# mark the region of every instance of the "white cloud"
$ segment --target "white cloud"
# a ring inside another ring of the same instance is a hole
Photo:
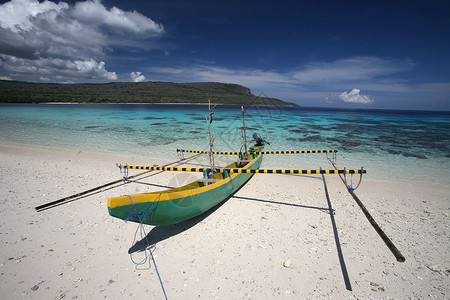
[[[98,62],[92,59],[70,61],[64,59],[42,58],[38,60],[32,60],[14,57],[14,56],[1,55],[4,69],[12,73],[23,74],[39,74],[39,78],[45,78],[45,81],[50,81],[50,78],[58,82],[74,82],[73,78],[77,78],[78,81],[85,82],[92,80],[99,80],[99,79],[111,81],[117,80],[117,76],[115,72],[110,72],[105,69],[105,65],[104,61]]]
[[[305,84],[312,84],[337,83],[345,81],[359,81],[370,80],[378,77],[390,75],[411,70],[415,64],[409,60],[388,60],[375,57],[354,57],[330,62],[312,62],[308,64],[300,70],[293,73],[292,77],[300,83]]]
[[[53,11],[59,13],[64,9],[68,9],[69,7],[67,3],[61,2],[58,4],[48,1],[41,2],[34,0],[13,0],[0,6],[0,27],[11,30],[12,32],[29,31],[35,27],[34,20],[38,15]]]
[[[339,98],[345,102],[350,103],[370,104],[374,102],[374,99],[366,95],[361,95],[359,89],[353,89],[350,93],[344,92],[343,93],[339,95]]]
[[[80,22],[94,26],[107,26],[111,28],[128,32],[139,33],[150,33],[148,32],[160,33],[164,30],[162,25],[156,23],[152,20],[136,11],[130,12],[124,11],[116,7],[114,7],[108,10],[102,5],[100,0],[95,0],[89,1],[77,2],[70,13]]]
[[[95,81],[117,80],[116,74],[107,70],[104,63],[105,51],[110,51],[112,46],[131,45],[131,41],[139,34],[139,41],[163,32],[164,28],[149,18],[135,11],[128,12],[115,7],[108,9],[98,0],[79,2],[72,6],[64,2],[55,3],[50,1],[39,2],[38,0],[13,0],[0,6],[0,75],[21,78],[44,78],[54,81],[83,81],[87,79]]]
[[[99,63],[91,59],[91,60],[78,61],[74,61],[77,72],[81,72],[82,74],[86,74],[91,76],[94,77],[104,78],[108,80],[117,80],[117,76],[115,72],[108,72],[105,68],[105,63],[102,61]]]
[[[146,78],[145,77],[141,72],[131,72],[130,75],[131,80],[134,82],[141,82],[145,81]]]

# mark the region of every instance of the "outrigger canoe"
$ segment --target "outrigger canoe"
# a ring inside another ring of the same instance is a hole
[[[195,217],[207,211],[230,197],[250,179],[255,174],[251,173],[230,173],[226,172],[217,172],[207,178],[203,178],[177,188],[162,191],[129,195],[111,198],[107,200],[108,210],[110,215],[119,219],[151,225],[168,225],[178,223]],[[238,168],[244,170],[249,169],[254,170],[259,169],[263,158],[262,150],[264,146],[254,146],[249,149],[249,153],[247,159],[243,160],[240,159],[228,165],[224,169],[234,169]]]
[[[184,157],[178,161],[160,167],[138,166],[119,166],[125,169],[141,169],[148,170],[142,173],[127,177],[54,201],[35,207],[36,211],[41,211],[71,202],[97,190],[119,183],[154,170],[171,171],[203,172],[204,178],[198,180],[183,186],[163,191],[145,193],[109,198],[107,202],[109,214],[122,220],[137,222],[141,224],[156,225],[166,225],[175,224],[195,217],[209,210],[230,197],[245,184],[255,173],[286,174],[321,174],[324,182],[326,195],[331,210],[331,206],[326,185],[324,174],[338,174],[350,193],[362,210],[371,224],[395,256],[398,262],[405,262],[404,257],[374,220],[354,191],[359,186],[362,176],[366,171],[362,168],[358,170],[338,169],[335,163],[337,150],[277,151],[263,152],[264,144],[270,144],[256,133],[252,134],[256,144],[248,150],[247,145],[244,114],[243,106],[242,108],[243,130],[242,135],[244,142],[245,152],[213,152],[214,137],[211,133],[210,126],[213,120],[213,113],[209,102],[209,118],[206,118],[208,126],[210,141],[210,151],[182,150],[177,148],[177,152],[190,152],[199,153],[189,158],[208,153],[210,161],[210,168],[167,168],[167,166],[184,161]],[[335,170],[276,170],[259,169],[264,154],[300,154],[302,153],[326,153],[328,159]],[[239,159],[224,168],[214,168],[214,154],[229,155],[239,155]],[[360,181],[355,188],[347,183],[345,174],[361,174]],[[333,153],[333,159],[328,158],[328,153]]]

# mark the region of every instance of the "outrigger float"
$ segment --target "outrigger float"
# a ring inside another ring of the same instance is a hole
[[[119,165],[120,170],[124,174],[123,178],[83,192],[36,207],[38,212],[76,200],[83,196],[112,185],[128,181],[132,178],[154,171],[197,172],[202,172],[204,177],[183,186],[161,191],[136,194],[109,198],[107,202],[108,211],[111,216],[127,221],[158,226],[174,224],[191,219],[211,209],[220,203],[229,198],[247,183],[253,175],[258,173],[271,174],[338,174],[348,190],[363,211],[371,224],[395,256],[398,262],[406,261],[403,256],[375,221],[354,192],[361,182],[362,175],[367,171],[363,169],[338,169],[336,165],[336,154],[339,150],[264,151],[265,144],[270,144],[257,133],[253,133],[254,145],[247,148],[244,111],[242,107],[243,130],[242,134],[244,141],[244,151],[236,152],[217,152],[213,151],[214,138],[211,133],[210,127],[213,113],[209,104],[209,115],[206,119],[208,125],[210,140],[210,151],[187,150],[177,149],[181,160],[162,166],[141,166]],[[264,155],[277,154],[312,154],[314,153],[325,153],[328,159],[334,168],[330,170],[287,170],[259,169]],[[171,165],[183,162],[197,157],[202,154],[208,154],[210,163],[209,167],[203,168],[169,167]],[[237,155],[238,159],[225,167],[215,167],[214,162],[214,155]],[[347,174],[360,174],[360,180],[355,189],[348,184],[346,179]],[[145,170],[144,172],[128,177],[128,169]],[[183,153],[197,153],[184,159]],[[333,159],[328,156],[331,152]]]

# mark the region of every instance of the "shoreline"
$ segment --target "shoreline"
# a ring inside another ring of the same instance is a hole
[[[363,182],[369,179],[381,182],[388,182],[395,178],[395,182],[408,183],[428,184],[433,185],[438,184],[445,186],[449,181],[442,177],[432,177],[423,175],[423,168],[411,169],[411,166],[404,165],[400,165],[390,168],[379,166],[373,161],[373,157],[365,161],[362,159],[347,153],[341,154],[337,162],[337,166],[342,170],[345,166],[349,169],[360,169],[361,165],[368,173],[363,176]],[[4,147],[17,149],[19,151],[26,149],[33,151],[57,152],[63,155],[74,156],[79,155],[97,157],[106,160],[114,160],[114,164],[130,164],[149,165],[149,160],[156,161],[160,164],[164,164],[178,159],[174,149],[178,148],[174,146],[172,153],[164,157],[160,155],[146,155],[139,153],[103,153],[93,150],[84,150],[48,147],[43,145],[29,144],[13,142],[0,141],[0,151]],[[303,162],[301,169],[317,169],[321,167],[324,169],[334,169],[331,165],[325,158],[321,159],[315,155],[309,162]],[[286,169],[285,165],[290,164],[286,156],[282,156],[277,160],[266,158],[262,168],[271,169]],[[233,159],[228,157],[217,155],[216,158],[218,165],[228,165]],[[206,164],[206,156],[200,156],[204,158],[203,164]],[[359,180],[359,176],[353,178],[354,182]],[[184,154],[187,157],[189,153]],[[382,160],[383,156],[378,159]],[[430,171],[434,170],[430,167]],[[398,173],[401,169],[402,173]]]
[[[331,221],[321,176],[300,176],[257,174],[239,192],[212,212],[182,224],[160,227],[144,226],[153,245],[152,250],[168,299],[204,298],[233,299],[246,298],[264,299],[283,298],[289,299],[334,297],[339,298],[444,298],[449,296],[450,260],[448,233],[450,217],[449,185],[365,178],[356,192],[374,218],[406,258],[406,262],[398,263],[354,202],[338,177],[326,176],[326,185],[334,212],[335,226]],[[2,241],[0,248],[1,291],[11,299],[21,295],[35,299],[64,298],[72,299],[130,297],[164,298],[153,263],[137,268],[130,260],[128,252],[133,246],[137,225],[110,217],[107,212],[106,199],[113,196],[162,189],[158,187],[133,183],[124,185],[39,213],[34,211],[35,206],[120,178],[113,156],[9,146],[0,143],[0,158],[3,175],[1,183],[6,195],[0,207]],[[185,173],[164,172],[144,180],[157,185],[181,184],[192,179]],[[144,259],[144,252],[133,252],[133,259]]]

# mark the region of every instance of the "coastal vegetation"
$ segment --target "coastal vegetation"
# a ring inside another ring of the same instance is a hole
[[[0,102],[7,103],[46,103],[57,102],[80,103],[177,103],[208,103],[208,99],[215,103],[226,104],[267,105],[297,106],[298,105],[273,98],[254,96],[249,89],[241,85],[213,82],[176,83],[170,82],[148,82],[134,83],[128,82],[93,84],[69,84],[47,83],[34,83],[18,81],[10,81],[0,80]]]

